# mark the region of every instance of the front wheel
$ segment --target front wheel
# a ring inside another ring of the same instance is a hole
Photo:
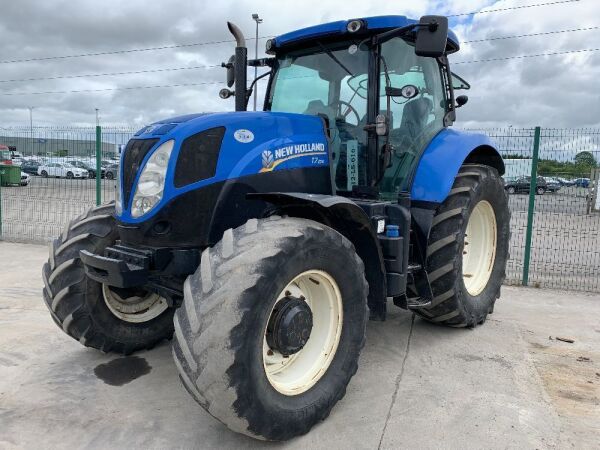
[[[427,250],[427,269],[434,297],[430,306],[415,310],[419,315],[430,321],[456,327],[474,326],[484,322],[488,314],[493,311],[494,303],[500,295],[501,286],[505,278],[505,271],[508,254],[510,212],[502,181],[497,171],[491,167],[479,165],[464,165],[460,170],[448,197],[438,208],[433,219]]]
[[[91,209],[67,225],[62,235],[50,243],[50,256],[42,271],[44,283],[43,296],[52,317],[58,326],[67,334],[84,345],[108,352],[128,354],[138,350],[151,348],[159,342],[172,336],[173,330],[172,318],[175,310],[169,307],[165,299],[143,288],[120,289],[101,284],[87,277],[80,256],[80,251],[85,250],[101,255],[106,247],[115,244],[118,237],[114,216],[114,203]]]
[[[348,383],[357,370],[359,354],[364,344],[367,318],[367,286],[362,262],[349,241],[331,228],[309,220],[274,217],[262,220],[252,219],[240,228],[226,231],[221,242],[204,251],[198,271],[187,279],[184,289],[184,304],[175,314],[174,358],[184,385],[191,395],[213,416],[233,430],[260,439],[285,440],[308,432],[315,423],[326,418],[337,401],[343,397]]]
[[[68,179],[72,179],[74,178],[74,174],[71,172],[67,172],[66,174],[66,178]]]

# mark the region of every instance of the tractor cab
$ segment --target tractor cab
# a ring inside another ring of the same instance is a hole
[[[443,129],[453,123],[455,106],[451,74],[446,55],[459,50],[458,38],[447,28],[447,20],[442,17],[424,17],[420,23],[402,16],[386,16],[336,22],[303,29],[279,36],[267,42],[267,51],[273,58],[250,61],[250,65],[271,66],[270,79],[264,107],[265,111],[293,113],[317,116],[323,120],[329,141],[332,177],[335,191],[338,195],[393,199],[401,192],[409,190],[416,163],[428,143]],[[464,81],[460,86],[469,88]]]

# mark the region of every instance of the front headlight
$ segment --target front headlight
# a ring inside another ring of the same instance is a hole
[[[163,196],[166,174],[171,153],[175,142],[171,140],[162,144],[151,156],[145,165],[139,177],[135,193],[132,204],[131,213],[132,217],[137,218],[147,213],[159,203]]]

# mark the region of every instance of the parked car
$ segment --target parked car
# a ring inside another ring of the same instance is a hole
[[[29,174],[23,171],[21,171],[21,183],[20,181],[21,186],[27,186],[30,182],[31,179]]]
[[[88,178],[89,174],[86,169],[79,168],[67,163],[48,163],[38,167],[38,174],[44,177],[62,177],[71,179],[76,178]]]
[[[569,179],[561,178],[560,177],[556,179],[561,183],[562,186],[568,186],[566,187],[572,186],[574,185],[574,181]]]
[[[95,178],[96,176],[96,167],[82,161],[76,160],[72,160],[68,163],[76,167],[84,169],[88,171],[88,177],[91,178]],[[105,172],[106,170],[104,166],[101,166],[101,178],[105,178]]]
[[[590,184],[590,178],[578,178],[574,180],[574,185],[577,187],[588,188]]]
[[[505,183],[505,187],[506,191],[510,194],[521,193],[529,193],[530,189],[531,177],[526,176],[524,177],[520,177],[513,181]],[[536,195],[540,195],[544,194],[548,189],[549,191],[546,181],[541,177],[537,177]]]
[[[552,192],[556,192],[560,190],[562,186],[561,182],[556,178],[548,177],[544,177],[544,179],[546,183],[547,191]]]
[[[118,175],[119,165],[117,164],[112,164],[106,168],[105,177],[105,178],[110,180],[115,179],[116,179]]]
[[[38,175],[38,169],[40,165],[40,163],[36,161],[32,160],[25,160],[21,166],[21,171],[26,173],[30,175]]]

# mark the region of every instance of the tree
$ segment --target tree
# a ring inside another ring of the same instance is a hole
[[[591,168],[595,168],[597,164],[597,163],[594,156],[591,152],[587,151],[584,151],[577,154],[574,159],[575,160],[575,164],[579,166],[583,166]]]

